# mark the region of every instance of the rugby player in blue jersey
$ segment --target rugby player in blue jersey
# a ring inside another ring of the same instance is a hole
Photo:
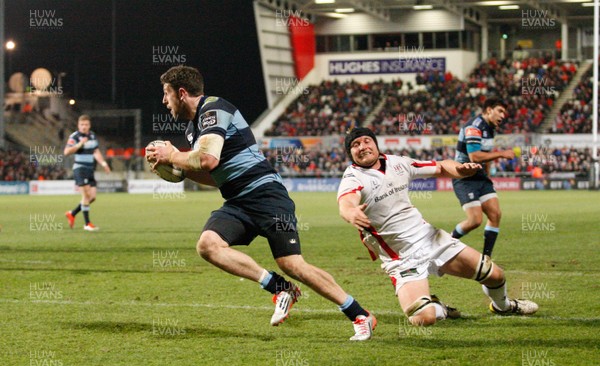
[[[176,119],[190,121],[185,135],[191,147],[191,152],[177,152],[169,142],[163,147],[148,147],[147,158],[149,162],[173,164],[185,170],[188,177],[199,182],[212,184],[218,187],[225,201],[222,207],[212,213],[203,230],[197,243],[197,251],[202,258],[228,273],[258,282],[262,288],[274,295],[275,311],[271,319],[271,325],[277,326],[286,319],[292,306],[301,295],[300,289],[294,284],[275,272],[264,269],[249,256],[232,248],[237,245],[249,245],[257,235],[267,238],[273,256],[280,269],[290,277],[305,284],[322,296],[338,305],[340,309],[353,323],[355,334],[349,339],[360,341],[370,339],[377,320],[338,285],[330,274],[306,262],[301,255],[300,241],[296,225],[295,204],[290,198],[280,176],[260,152],[250,127],[236,107],[222,98],[203,95],[204,84],[202,76],[194,67],[175,66],[160,77],[163,88],[163,103]]]
[[[483,112],[466,123],[460,130],[457,144],[455,160],[461,163],[479,163],[484,167],[471,177],[459,179],[453,179],[453,188],[467,217],[464,221],[458,223],[452,233],[453,238],[460,238],[481,225],[483,212],[487,216],[487,221],[484,232],[484,245],[483,254],[491,257],[492,252],[498,235],[501,216],[501,212],[497,195],[492,182],[488,176],[489,168],[488,162],[501,158],[511,159],[515,157],[513,150],[493,151],[495,129],[506,116],[506,105],[499,99],[492,97],[484,101]]]
[[[72,154],[76,155],[73,167],[73,173],[76,185],[79,187],[82,197],[81,202],[72,210],[65,213],[67,219],[71,228],[73,228],[75,220],[75,216],[82,210],[85,222],[84,230],[89,231],[97,231],[99,228],[92,224],[89,216],[90,204],[94,202],[96,198],[96,181],[94,176],[95,162],[97,161],[104,169],[106,173],[112,172],[99,149],[98,139],[93,131],[91,131],[91,121],[89,116],[85,115],[81,115],[78,120],[78,130],[70,135],[64,151],[65,157]]]

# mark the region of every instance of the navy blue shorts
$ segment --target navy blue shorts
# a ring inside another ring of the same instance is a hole
[[[476,179],[453,179],[452,181],[455,194],[459,200],[462,207],[463,206],[468,203],[477,202],[484,202],[490,198],[496,197],[496,192],[494,188],[493,183],[488,177],[479,177]]]
[[[89,185],[92,187],[96,187],[96,181],[94,175],[94,169],[90,167],[91,168],[84,167],[80,167],[73,170],[74,179],[77,186],[82,186]]]
[[[220,209],[213,211],[203,230],[210,230],[219,234],[230,246],[241,245],[248,245],[259,235],[267,238],[273,257],[278,258],[301,253],[294,202],[290,198],[286,189],[281,183],[272,182],[260,186],[241,197],[228,200]]]

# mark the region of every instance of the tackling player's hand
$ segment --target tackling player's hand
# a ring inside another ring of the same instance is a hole
[[[156,165],[160,163],[164,163],[169,164],[171,163],[170,158],[171,154],[174,150],[174,148],[170,141],[165,141],[165,146],[151,146],[147,147],[146,152],[146,159],[150,162],[155,162],[151,169],[155,169]]]
[[[368,204],[363,204],[361,205],[347,209],[346,213],[345,218],[348,222],[360,230],[367,228],[371,226],[370,220],[364,212]]]
[[[511,160],[515,158],[515,154],[514,150],[510,149],[511,150],[506,150],[502,151],[502,157],[507,159]]]
[[[475,163],[464,163],[457,166],[456,167],[456,171],[461,175],[465,177],[471,176],[475,174],[475,173],[483,167],[479,164]]]

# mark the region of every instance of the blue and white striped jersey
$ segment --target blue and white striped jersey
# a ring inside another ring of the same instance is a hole
[[[94,168],[94,162],[95,164],[93,153],[99,146],[95,133],[91,131],[87,134],[83,134],[77,131],[70,135],[67,143],[67,147],[71,147],[79,143],[82,138],[87,137],[88,139],[83,146],[75,154],[75,162],[72,169],[75,169],[83,167]]]
[[[186,132],[186,137],[192,149],[197,150],[200,136],[208,134],[218,134],[225,139],[218,166],[210,172],[222,194],[223,198],[227,200],[241,196],[266,183],[275,181],[282,183],[281,177],[259,151],[255,138],[249,126],[237,108],[227,101],[218,97],[209,97],[203,96],[200,102],[194,118],[188,125]]]
[[[494,146],[494,138],[495,132],[493,128],[485,121],[481,115],[478,115],[470,120],[461,128],[459,133],[456,151],[455,160],[461,163],[471,162],[468,154],[476,151],[491,152]],[[487,168],[485,163],[481,163],[483,169],[477,172],[475,176],[486,175]]]

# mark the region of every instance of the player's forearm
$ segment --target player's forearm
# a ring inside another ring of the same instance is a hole
[[[456,169],[463,164],[457,162],[453,160],[448,159],[437,163],[441,169],[437,175],[438,177],[451,178],[456,179],[465,178],[472,175],[472,173],[467,174],[461,173]]]
[[[82,148],[84,144],[85,143],[81,142],[75,145],[71,146],[66,146],[63,152],[65,156],[72,155],[70,154],[75,154],[78,150]]]
[[[479,151],[471,153],[469,155],[470,160],[475,163],[483,163],[495,160],[502,157],[502,152],[488,152]]]
[[[439,173],[437,175],[438,177],[453,178],[460,179],[458,178],[463,178],[463,177],[455,168],[461,164],[457,162],[456,161],[447,159],[442,161],[438,162],[440,169]]]
[[[189,171],[210,171],[214,169],[218,163],[214,157],[208,154],[203,153],[197,150],[191,152],[187,152],[173,151],[171,154],[169,159],[172,164],[184,170]]]
[[[351,210],[357,207],[358,205],[357,203],[345,196],[339,199],[339,213],[342,218],[343,219],[347,222],[351,222]]]
[[[101,151],[95,151],[93,155],[94,155],[95,160],[101,165],[104,167],[108,165],[107,164],[102,155],[100,152]]]

